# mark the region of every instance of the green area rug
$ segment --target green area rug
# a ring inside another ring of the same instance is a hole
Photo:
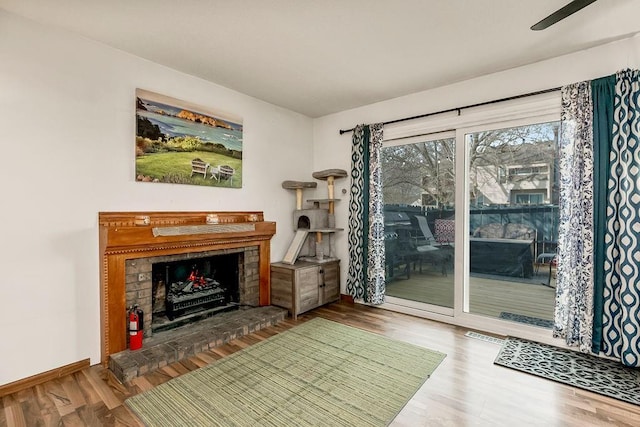
[[[387,426],[441,362],[445,354],[323,319],[316,318],[197,370],[193,371],[126,400],[126,404],[149,426]]]
[[[591,355],[513,337],[507,337],[494,363],[503,366],[528,373],[634,404],[640,405],[640,369],[629,368],[616,361],[601,358]]]

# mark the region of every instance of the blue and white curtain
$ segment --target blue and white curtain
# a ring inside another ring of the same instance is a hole
[[[624,70],[615,75],[589,82],[576,83],[563,88],[562,135],[559,148],[560,180],[560,215],[558,273],[554,335],[564,338],[569,345],[578,345],[581,351],[599,353],[616,358],[628,366],[640,368],[640,72],[636,70]]]
[[[381,161],[383,130],[383,124],[359,125],[354,129],[352,141],[352,159],[351,176],[352,180],[349,209],[349,229],[348,233],[349,253],[349,267],[346,288],[348,293],[356,299],[372,304],[380,304],[384,303],[385,287],[385,267],[384,226]]]
[[[562,87],[562,98],[561,131],[559,145],[560,193],[559,216],[558,263],[556,287],[556,302],[554,336],[564,338],[568,345],[579,346],[582,351],[590,351],[591,347],[593,313],[593,246],[594,242],[593,217],[593,152],[592,107],[591,88],[589,82],[582,82]]]
[[[605,236],[605,274],[603,300],[602,350],[604,354],[619,359],[626,365],[640,368],[640,71],[625,70],[616,74],[613,129],[613,139],[610,155],[610,175],[608,180],[607,217]]]

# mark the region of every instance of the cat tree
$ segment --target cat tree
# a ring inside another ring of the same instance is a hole
[[[304,189],[317,187],[317,182],[291,181],[285,181],[281,184],[283,188],[296,191],[296,209],[293,214],[293,223],[295,235],[283,261],[288,264],[294,264],[297,259],[316,263],[336,260],[333,233],[344,229],[335,227],[335,202],[340,200],[335,198],[334,184],[335,180],[346,177],[347,171],[340,169],[328,169],[312,173],[313,178],[327,182],[327,199],[310,199],[306,201],[313,203],[313,207],[303,208],[302,195]]]

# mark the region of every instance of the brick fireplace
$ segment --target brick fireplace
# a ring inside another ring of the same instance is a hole
[[[239,305],[266,306],[270,304],[270,240],[275,233],[275,222],[264,221],[263,212],[99,212],[101,272],[101,361],[106,367],[110,356],[127,349],[127,308],[137,303],[144,311],[145,339],[152,336],[153,312],[152,302],[158,286],[157,279],[154,287],[153,265],[159,263],[169,264],[178,261],[220,256],[237,260],[238,278],[237,289],[238,301],[231,302]]]
[[[144,313],[144,337],[149,338],[154,334],[205,318],[218,312],[225,311],[242,306],[259,306],[259,254],[258,245],[239,248],[235,248],[126,260],[125,265],[125,281],[126,307],[138,306]],[[204,287],[202,292],[192,291],[183,295],[191,298],[182,302],[187,308],[166,302],[168,289],[185,286],[191,286],[188,276],[195,272],[211,281],[215,279],[215,286]],[[181,270],[177,276],[174,270]],[[199,298],[200,293],[205,296]]]

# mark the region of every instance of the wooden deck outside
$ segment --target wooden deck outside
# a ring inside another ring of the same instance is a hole
[[[540,269],[529,282],[525,282],[515,278],[511,281],[509,277],[490,278],[486,277],[470,277],[470,313],[498,318],[501,312],[517,314],[547,320],[553,320],[555,300],[555,280],[551,278],[551,286],[547,286],[548,280],[548,270]],[[387,284],[386,294],[390,296],[452,308],[454,303],[454,275],[450,272],[445,276],[436,268],[412,272],[409,279],[396,277]]]

